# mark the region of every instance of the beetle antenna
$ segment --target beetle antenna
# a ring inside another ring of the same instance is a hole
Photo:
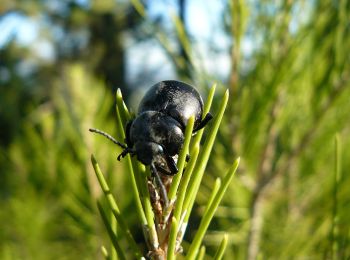
[[[135,153],[135,152],[134,150],[129,148],[128,146],[127,148],[126,148],[122,151],[123,152],[119,154],[117,158],[118,160],[119,161],[127,155],[128,153],[131,154],[132,157]]]
[[[155,177],[155,178],[158,183],[158,187],[160,188],[160,192],[163,198],[163,200],[165,208],[167,208],[169,204],[169,202],[166,190],[164,185],[162,181],[156,168],[152,162],[150,165],[151,171]]]
[[[126,145],[119,142],[113,137],[105,132],[98,129],[93,128],[89,128],[89,131],[95,133],[99,134],[105,137],[114,143],[118,145],[124,149],[127,149],[127,146]]]

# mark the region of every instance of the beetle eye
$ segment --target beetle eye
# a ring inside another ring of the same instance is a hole
[[[159,153],[164,153],[164,150],[162,146],[158,144],[157,146],[158,152]]]

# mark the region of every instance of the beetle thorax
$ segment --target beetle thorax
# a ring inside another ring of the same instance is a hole
[[[169,116],[163,113],[154,111],[147,111],[142,113],[132,122],[129,135],[131,143],[134,147],[137,155],[138,150],[150,150],[151,148],[155,151],[159,151],[159,148],[148,144],[149,148],[143,148],[140,144],[153,143],[162,147],[163,151],[166,155],[172,156],[178,153],[181,148],[184,139],[184,135],[182,131],[181,126],[176,120]]]

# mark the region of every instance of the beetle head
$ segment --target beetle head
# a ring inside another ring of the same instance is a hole
[[[164,156],[164,151],[161,145],[158,144],[154,142],[137,142],[134,147],[135,153],[137,157],[137,159],[146,165],[150,165],[152,163],[156,163],[154,164],[158,165]]]

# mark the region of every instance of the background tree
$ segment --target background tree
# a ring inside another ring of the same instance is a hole
[[[231,91],[231,99],[212,154],[186,238],[193,236],[214,180],[234,157],[241,156],[239,173],[217,214],[204,241],[207,246],[206,254],[212,256],[219,243],[220,229],[230,233],[226,259],[287,258],[346,258],[350,255],[349,240],[349,179],[345,170],[349,168],[349,122],[350,62],[348,52],[350,48],[349,4],[346,0],[292,1],[222,1],[220,7],[214,9],[210,0],[206,21],[212,21],[213,27],[204,28],[209,36],[201,38],[191,27],[200,7],[193,12],[194,1],[165,2],[176,7],[177,14],[168,8],[156,12],[151,8],[159,7],[160,2],[112,1],[4,1],[0,8],[0,26],[9,25],[9,18],[34,23],[38,28],[35,40],[28,44],[21,42],[19,35],[15,33],[0,46],[0,189],[0,222],[0,258],[8,259],[29,258],[96,258],[101,241],[106,239],[101,224],[96,222],[96,209],[92,201],[100,195],[89,162],[89,153],[94,150],[116,193],[123,194],[122,211],[129,216],[130,226],[137,226],[128,192],[130,184],[123,171],[123,165],[116,163],[116,147],[88,134],[87,129],[93,126],[114,134],[113,100],[115,89],[120,87],[126,97],[137,92],[131,85],[153,85],[148,79],[159,75],[160,68],[141,67],[144,61],[141,57],[128,55],[130,49],[141,45],[138,54],[159,48],[169,58],[162,66],[170,65],[176,76],[197,86],[204,95],[214,81],[219,83],[217,93],[227,88]],[[141,73],[131,84],[127,79],[129,62],[138,58]],[[339,141],[334,145],[336,133]]]

